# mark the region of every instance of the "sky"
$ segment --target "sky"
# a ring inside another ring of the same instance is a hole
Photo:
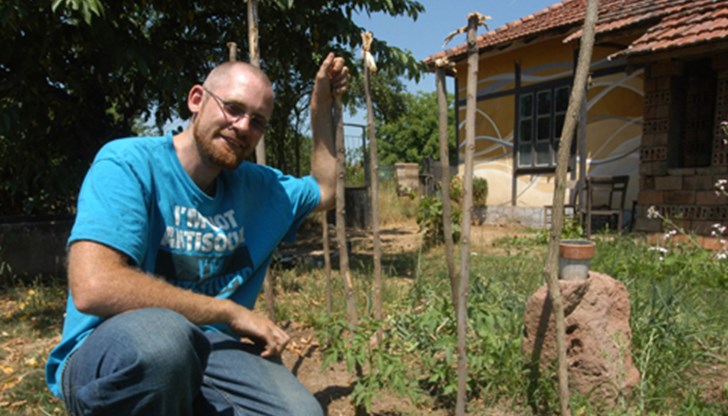
[[[467,14],[476,11],[493,19],[486,21],[489,29],[493,30],[505,24],[546,8],[561,0],[418,0],[425,6],[425,12],[419,15],[416,22],[407,17],[394,18],[383,13],[372,14],[369,18],[366,14],[357,16],[353,19],[358,25],[371,32],[376,39],[386,41],[388,45],[411,51],[416,59],[421,60],[442,50],[444,40],[452,31],[467,25]],[[436,91],[434,74],[428,73],[417,83],[409,81],[405,83],[409,92],[413,93],[418,91],[429,92]],[[466,42],[466,34],[463,33],[452,39],[445,49],[460,45]],[[485,33],[485,29],[480,27],[478,35]],[[448,91],[452,91],[452,85],[448,84]]]

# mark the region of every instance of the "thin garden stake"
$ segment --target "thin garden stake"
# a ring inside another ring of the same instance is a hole
[[[232,62],[233,61],[237,61],[237,46],[236,42],[228,42],[227,44],[229,56],[228,60]]]
[[[258,21],[257,0],[248,0],[247,5],[248,37],[250,64],[260,69],[260,58],[258,42],[259,38]],[[268,316],[270,320],[275,322],[275,295],[274,291],[275,285],[275,276],[269,267],[266,271],[266,276],[264,280],[264,295],[266,302]],[[256,147],[256,163],[262,165],[266,165],[264,137],[261,137]]]
[[[374,298],[374,317],[377,321],[382,319],[382,294],[381,245],[379,221],[378,190],[378,168],[377,143],[375,131],[373,107],[370,88],[370,77],[377,69],[374,59],[370,52],[373,36],[371,32],[365,32],[361,34],[363,43],[362,52],[364,67],[364,86],[367,110],[367,129],[369,138],[370,152],[370,188],[371,222],[373,246]],[[381,342],[383,330],[379,329],[376,334],[377,343]]]
[[[248,0],[247,5],[248,37],[250,59],[250,63],[260,69],[259,36],[259,25],[257,0]],[[265,142],[265,137],[261,138],[256,147],[256,162],[262,165],[266,165]]]
[[[331,262],[330,243],[329,232],[328,217],[327,213],[330,211],[326,211],[321,214],[323,241],[323,250],[325,271],[326,303],[327,313],[333,313],[333,292],[332,269]]]
[[[469,270],[471,219],[473,201],[472,192],[475,140],[476,95],[479,57],[477,43],[477,29],[480,24],[485,26],[484,21],[490,17],[474,12],[468,15],[468,26],[459,30],[461,34],[463,30],[467,30],[467,84],[465,130],[465,162],[463,188],[463,207],[461,231],[461,254],[460,277],[458,286],[457,317],[457,340],[458,362],[457,399],[455,415],[461,416],[465,414],[467,398],[467,352],[466,348],[467,334],[467,302]],[[448,40],[458,31],[448,36]]]
[[[453,305],[457,308],[458,298],[458,278],[456,273],[454,255],[454,246],[452,226],[452,211],[450,195],[449,139],[448,134],[448,108],[445,75],[446,69],[454,70],[454,65],[445,58],[442,58],[435,61],[436,69],[436,85],[438,102],[439,146],[440,161],[442,174],[440,186],[443,210],[443,228],[445,247],[445,254],[449,279],[451,287]]]
[[[552,203],[553,209],[552,226],[549,238],[548,251],[545,270],[548,284],[548,290],[553,306],[553,311],[555,315],[555,325],[558,360],[559,397],[562,416],[570,415],[569,403],[568,368],[565,339],[564,309],[560,294],[560,286],[558,280],[558,251],[563,224],[566,173],[572,140],[581,106],[584,99],[594,40],[594,29],[597,18],[598,0],[587,0],[585,17],[577,66],[564,124],[560,139],[555,179],[555,190]]]
[[[335,95],[335,145],[337,157],[336,206],[336,236],[339,248],[339,266],[344,288],[346,304],[350,330],[353,337],[357,322],[357,315],[352,276],[350,272],[346,233],[345,214],[345,173],[346,165],[342,100],[340,95]]]

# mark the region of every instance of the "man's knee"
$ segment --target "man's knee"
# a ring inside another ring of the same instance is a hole
[[[130,311],[111,318],[108,328],[104,323],[96,331],[105,331],[107,336],[113,337],[131,362],[124,363],[143,366],[146,374],[157,374],[161,376],[167,375],[171,377],[184,376],[201,377],[210,349],[209,343],[201,330],[178,313],[166,309],[153,308]],[[194,373],[187,375],[190,370]]]

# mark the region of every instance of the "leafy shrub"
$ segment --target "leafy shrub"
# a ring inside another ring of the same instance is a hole
[[[444,242],[443,215],[443,210],[442,195],[430,196],[426,195],[421,197],[418,207],[416,216],[417,222],[423,235],[423,243],[427,248]],[[462,193],[462,181],[457,177],[453,177],[450,186],[451,214],[453,238],[455,240],[459,239],[460,235],[460,225],[462,217],[462,210],[460,204]]]
[[[486,179],[481,177],[473,177],[473,206],[486,206],[487,202],[488,190],[488,183]]]

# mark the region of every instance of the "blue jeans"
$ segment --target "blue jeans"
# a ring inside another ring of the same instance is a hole
[[[117,315],[103,322],[68,360],[63,371],[62,382],[64,401],[71,415],[172,415],[176,416],[197,415],[322,415],[323,411],[317,401],[282,363],[260,357],[258,349],[227,335],[215,332],[204,332],[181,315],[166,309],[141,309]]]

